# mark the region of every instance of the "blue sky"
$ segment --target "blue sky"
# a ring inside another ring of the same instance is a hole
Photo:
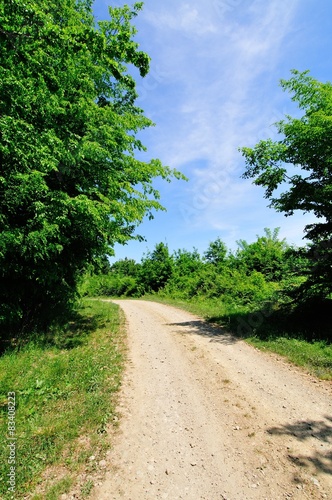
[[[152,58],[150,75],[136,81],[140,96],[137,103],[157,125],[141,134],[142,141],[148,148],[146,159],[159,158],[163,163],[184,173],[190,181],[155,182],[167,212],[157,212],[153,221],[144,221],[137,232],[145,236],[146,243],[130,242],[125,246],[115,246],[115,260],[126,257],[139,261],[143,255],[161,241],[168,244],[170,250],[196,248],[202,254],[210,242],[220,237],[230,249],[237,249],[236,240],[243,239],[251,242],[264,232],[264,227],[275,228],[280,226],[280,236],[286,238],[289,243],[301,245],[304,225],[313,221],[312,215],[299,213],[287,218],[269,208],[262,189],[241,178],[244,168],[244,161],[237,148],[241,146],[252,146],[261,139],[277,137],[273,123],[283,118],[286,113],[293,115],[298,112],[288,95],[281,90],[278,80],[290,78],[290,69],[310,70],[312,76],[322,81],[331,80],[332,60],[332,2],[328,0],[184,0],[145,0],[143,12],[134,20],[138,31],[136,38],[142,49]],[[131,2],[96,0],[94,6],[97,19],[107,18],[107,5],[118,6]]]

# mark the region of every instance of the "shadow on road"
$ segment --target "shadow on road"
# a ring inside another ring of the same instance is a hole
[[[167,326],[178,327],[177,333],[184,335],[189,334],[195,334],[210,338],[210,342],[215,342],[224,344],[229,345],[233,344],[239,341],[240,339],[232,335],[221,327],[216,325],[210,324],[205,321],[201,320],[195,320],[191,321],[176,323],[168,323]]]
[[[287,435],[295,437],[299,441],[305,441],[314,438],[321,441],[322,445],[332,444],[332,417],[328,416],[324,416],[325,420],[321,420],[317,421],[309,420],[298,421],[292,424],[281,425],[281,426],[267,429],[267,432],[272,435]],[[332,475],[332,453],[331,448],[327,452],[314,450],[312,454],[308,456],[288,454],[288,459],[294,464],[301,467],[307,467],[311,464],[319,471]]]

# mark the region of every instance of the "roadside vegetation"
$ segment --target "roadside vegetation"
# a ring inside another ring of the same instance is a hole
[[[279,230],[265,229],[265,233],[252,243],[240,240],[236,252],[230,252],[220,238],[210,243],[202,256],[195,249],[191,251],[180,249],[170,254],[167,245],[160,243],[138,263],[131,259],[119,260],[98,274],[87,274],[81,286],[82,295],[136,297],[161,301],[178,306],[202,316],[208,321],[218,324],[225,330],[245,339],[260,349],[267,349],[285,356],[294,363],[305,367],[320,378],[332,379],[332,327],[330,322],[331,298],[318,296],[311,293],[303,294],[302,290],[308,278],[309,261],[305,256],[305,248],[294,248],[279,238]]]
[[[94,484],[93,477],[111,444],[112,430],[117,426],[117,392],[120,386],[125,353],[124,331],[118,307],[110,303],[85,299],[80,308],[66,325],[46,334],[30,335],[12,342],[0,358],[0,422],[1,426],[0,439],[0,497],[4,499],[14,498],[8,487],[8,393],[15,393],[15,430],[16,444],[15,470],[16,498],[25,498],[28,493],[35,500],[54,500],[74,488],[82,499],[89,494]],[[80,484],[76,484],[80,477]]]
[[[261,348],[272,350],[307,368],[322,378],[332,379],[332,324],[330,320],[332,307],[332,162],[331,135],[332,83],[320,83],[306,72],[292,71],[291,79],[280,81],[281,87],[290,94],[300,111],[295,118],[288,115],[275,124],[279,136],[278,140],[261,140],[253,147],[243,147],[239,149],[244,158],[245,168],[242,177],[265,189],[265,198],[270,201],[270,207],[289,216],[298,211],[315,215],[314,222],[304,227],[304,235],[308,243],[300,248],[294,248],[278,238],[278,230],[265,229],[265,234],[253,242],[239,241],[237,252],[230,253],[220,238],[210,243],[202,256],[195,250],[179,249],[170,255],[166,244],[160,243],[138,263],[127,259],[116,262],[104,276],[87,276],[82,286],[83,294],[119,295],[137,297],[152,294],[157,300],[167,300],[198,313]]]

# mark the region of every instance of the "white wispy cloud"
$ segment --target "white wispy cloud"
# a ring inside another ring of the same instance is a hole
[[[148,146],[147,158],[157,157],[167,164],[182,171],[190,178],[190,182],[155,183],[161,194],[161,201],[169,210],[168,214],[158,215],[154,221],[141,228],[140,232],[148,236],[150,246],[166,237],[173,243],[174,248],[195,246],[206,248],[206,242],[219,235],[233,249],[236,240],[244,238],[251,241],[267,227],[281,227],[281,236],[293,243],[301,243],[304,225],[314,220],[310,215],[296,214],[288,219],[268,208],[263,190],[240,178],[245,163],[238,150],[238,146],[253,146],[258,140],[277,137],[273,123],[284,118],[285,113],[293,114],[298,111],[278,86],[279,78],[286,78],[293,67],[303,70],[311,68],[314,76],[322,80],[330,79],[332,61],[328,56],[331,50],[330,23],[332,8],[328,1],[274,0],[145,0],[143,10],[135,20],[138,30],[137,39],[142,49],[152,57],[151,72],[145,79],[138,79],[139,104],[157,126],[142,133],[142,142]],[[108,0],[95,0],[95,5],[107,11]],[[114,0],[111,5],[123,5],[128,0]]]
[[[167,5],[161,6],[162,8],[157,12],[147,12],[146,18],[159,29],[170,29],[175,31],[179,31],[183,34],[196,35],[203,35],[207,33],[215,32],[217,29],[216,25],[209,21],[206,23],[206,19],[202,19],[202,12],[201,6],[195,7],[195,2],[188,3],[186,2],[171,2]]]
[[[160,85],[164,85],[168,103],[173,103],[173,107],[159,112],[158,104],[151,99],[155,121],[159,124],[155,132],[156,149],[166,163],[185,171],[191,180],[189,186],[181,190],[182,204],[193,208],[192,226],[196,231],[199,226],[219,228],[221,218],[233,209],[233,217],[247,205],[253,215],[256,206],[266,207],[266,199],[255,202],[252,185],[239,179],[243,163],[237,147],[251,144],[274,133],[271,124],[283,117],[277,97],[271,100],[271,84],[278,94],[278,76],[274,71],[283,54],[283,42],[286,35],[293,29],[292,24],[299,0],[283,4],[276,0],[238,2],[238,7],[222,11],[224,16],[217,16],[214,2],[207,4],[200,1],[186,2],[167,2],[150,11],[146,10],[145,19],[157,40],[160,36],[164,41],[163,47],[156,47],[156,57],[166,76]],[[208,193],[211,180],[218,186],[217,194],[211,196],[208,203],[196,210],[197,201],[204,191]],[[202,161],[202,168],[192,168],[192,162]]]

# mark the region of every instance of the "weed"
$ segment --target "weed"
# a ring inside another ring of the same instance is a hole
[[[73,483],[73,479],[71,477],[67,476],[66,476],[59,481],[50,488],[47,492],[45,496],[45,500],[58,500],[59,496],[62,494],[68,493]]]
[[[83,498],[86,498],[91,492],[94,486],[94,484],[92,480],[87,480],[81,488],[81,491]]]

